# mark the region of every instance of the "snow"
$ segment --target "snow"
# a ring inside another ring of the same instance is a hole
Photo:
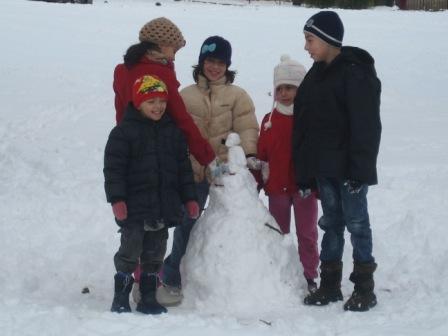
[[[223,312],[184,306],[170,309],[168,314],[156,317],[138,314],[118,315],[109,312],[113,289],[113,257],[119,242],[110,207],[105,200],[102,171],[103,152],[108,133],[114,124],[112,72],[128,46],[136,41],[139,28],[153,17],[166,16],[178,24],[187,40],[187,46],[178,53],[176,63],[178,78],[184,86],[192,83],[191,66],[195,64],[201,42],[210,35],[219,34],[230,40],[233,47],[232,68],[238,71],[236,83],[248,91],[255,103],[259,122],[272,105],[272,72],[281,54],[289,54],[309,68],[312,62],[303,49],[302,24],[317,10],[281,4],[234,2],[240,6],[224,6],[190,2],[163,1],[162,6],[155,6],[153,1],[111,0],[90,5],[54,4],[21,0],[2,0],[0,4],[0,100],[2,104],[0,116],[0,254],[0,328],[3,335],[119,335],[126,333],[177,335],[396,335],[448,335],[448,253],[446,220],[448,211],[448,124],[446,84],[448,80],[448,44],[443,42],[448,28],[448,12],[405,12],[384,7],[364,11],[338,10],[346,26],[345,44],[366,48],[376,59],[377,70],[383,84],[382,107],[383,134],[378,166],[380,184],[370,189],[369,204],[374,237],[374,254],[379,265],[375,276],[379,305],[367,313],[345,313],[340,303],[322,307],[307,307],[301,304],[304,289],[299,285],[296,306],[280,299],[272,310],[251,306],[243,313],[237,310],[255,299],[241,294],[237,302],[219,302],[227,309]],[[351,247],[347,239],[344,261],[343,295],[347,298],[353,288],[347,277],[351,270]],[[277,274],[268,273],[256,281],[278,282]],[[241,287],[256,286],[240,276]],[[274,286],[262,294],[271,295],[279,289]],[[90,294],[80,294],[84,287],[90,288]],[[235,278],[245,273],[234,271]]]

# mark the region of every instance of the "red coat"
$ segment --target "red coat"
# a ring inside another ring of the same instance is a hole
[[[113,87],[115,94],[115,100],[116,118],[117,124],[122,120],[125,109],[132,99],[132,87],[136,79],[144,75],[151,74],[158,76],[167,85],[169,97],[167,105],[167,111],[174,120],[176,124],[183,132],[186,137],[190,151],[195,158],[204,166],[208,165],[215,157],[214,151],[208,142],[201,135],[191,116],[187,111],[184,103],[178,91],[180,84],[176,78],[173,63],[164,64],[152,61],[144,57],[139,63],[128,68],[123,64],[117,65],[114,72],[114,78]]]
[[[261,128],[258,144],[258,158],[269,163],[269,177],[267,181],[264,185],[265,192],[269,195],[282,194],[292,194],[297,191],[292,156],[292,139],[293,117],[282,114],[275,109],[271,119],[272,127],[266,130],[264,125],[269,119],[269,114],[265,115],[261,124]]]

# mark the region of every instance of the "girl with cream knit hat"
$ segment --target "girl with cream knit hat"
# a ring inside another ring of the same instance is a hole
[[[317,270],[319,259],[317,244],[318,237],[317,226],[317,201],[316,196],[313,192],[306,195],[300,194],[295,182],[292,153],[293,103],[298,88],[306,73],[304,66],[285,55],[281,57],[281,62],[274,69],[274,104],[271,112],[266,114],[262,122],[258,147],[258,157],[262,162],[263,187],[268,197],[269,203],[269,209],[284,234],[290,233],[291,211],[293,206],[299,248],[298,253],[304,269],[304,275],[308,283],[308,291],[313,291],[317,288],[314,280],[318,275]]]

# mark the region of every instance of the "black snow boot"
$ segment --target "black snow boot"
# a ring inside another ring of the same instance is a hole
[[[373,274],[377,267],[377,264],[373,262],[371,263],[359,263],[355,262],[353,271],[350,276],[350,280],[354,283],[354,290],[351,296],[344,305],[344,310],[355,311],[361,312],[366,311],[375,306],[377,303],[376,295],[374,293],[374,283]]]
[[[167,309],[159,303],[156,299],[156,293],[158,282],[158,273],[142,273],[140,279],[140,287],[141,299],[137,306],[136,310],[142,313],[147,314],[157,314],[166,313]]]
[[[113,301],[110,311],[119,313],[126,312],[131,312],[129,301],[129,295],[131,291],[134,281],[133,276],[129,273],[119,272],[114,275],[115,285],[115,291]]]
[[[343,300],[341,289],[342,269],[342,262],[338,261],[327,262],[323,261],[320,267],[321,271],[320,275],[321,279],[319,288],[305,297],[304,302],[305,305],[314,305],[319,306],[326,305],[332,302]]]

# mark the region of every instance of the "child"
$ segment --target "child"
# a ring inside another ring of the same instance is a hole
[[[317,270],[319,259],[317,245],[318,234],[317,229],[317,200],[314,192],[304,199],[300,196],[295,182],[292,158],[292,147],[291,142],[293,122],[293,103],[298,88],[306,73],[305,67],[285,55],[281,59],[281,63],[274,68],[274,109],[263,118],[258,146],[258,157],[262,162],[266,162],[269,168],[268,175],[263,173],[264,189],[269,199],[269,209],[284,234],[290,233],[291,205],[294,211],[299,256],[304,269],[304,275],[308,284],[308,289],[311,293],[317,287],[314,280],[318,275]]]
[[[259,128],[255,113],[254,105],[249,95],[241,88],[233,84],[235,72],[230,69],[232,50],[230,42],[219,36],[211,36],[204,41],[199,52],[198,63],[194,68],[193,75],[195,83],[183,89],[181,95],[193,119],[203,135],[210,143],[216,156],[222,161],[226,161],[228,150],[224,142],[230,132],[237,132],[241,139],[241,145],[247,157],[256,155]],[[184,218],[183,224],[175,229],[171,254],[164,260],[162,281],[164,285],[159,288],[158,295],[161,301],[168,305],[178,305],[182,299],[180,265],[182,258],[185,253],[191,230],[194,226],[195,220]],[[198,194],[199,202],[201,209],[205,206],[209,191],[209,182],[206,176],[206,166],[195,158],[191,158]],[[212,176],[217,176],[212,171]]]
[[[173,61],[178,50],[185,46],[186,42],[179,28],[167,18],[161,17],[150,21],[143,26],[139,33],[139,43],[131,46],[124,56],[124,63],[115,66],[113,87],[115,94],[115,104],[117,125],[122,119],[124,110],[132,98],[132,86],[136,79],[147,73],[154,74],[164,81],[170,93],[170,98],[167,104],[167,111],[174,120],[176,124],[183,132],[186,137],[191,153],[202,165],[206,166],[214,160],[215,156],[212,148],[200,133],[197,127],[186,110],[185,105],[178,92],[179,84],[176,78]]]
[[[310,18],[304,28],[305,48],[315,62],[299,88],[294,104],[293,154],[297,181],[303,193],[308,191],[316,179],[322,206],[323,215],[318,224],[324,232],[321,249],[321,282],[317,291],[308,295],[304,300],[305,305],[323,305],[343,299],[341,291],[342,267],[342,259],[344,247],[344,231],[346,226],[350,233],[353,250],[354,267],[349,279],[355,284],[353,293],[344,306],[344,310],[365,311],[376,305],[373,275],[377,265],[372,254],[372,237],[366,198],[369,185],[377,184],[376,162],[380,144],[381,126],[379,111],[381,84],[376,75],[373,58],[364,50],[352,47],[342,47],[344,28],[339,16],[334,11],[321,11]]]
[[[114,258],[115,267],[117,271],[115,278],[115,292],[111,312],[130,312],[129,296],[134,280],[131,274],[140,260],[141,265],[140,288],[141,299],[136,310],[146,314],[158,314],[166,312],[166,308],[158,303],[155,296],[158,280],[158,274],[165,254],[168,235],[168,228],[180,224],[183,216],[183,203],[190,218],[197,218],[199,213],[192,169],[185,139],[170,117],[165,111],[168,99],[168,92],[165,83],[157,75],[143,75],[135,81],[132,90],[132,103],[127,106],[122,122],[111,131],[105,150],[104,166],[105,186],[107,201],[111,204],[117,223],[121,228],[121,245]]]

